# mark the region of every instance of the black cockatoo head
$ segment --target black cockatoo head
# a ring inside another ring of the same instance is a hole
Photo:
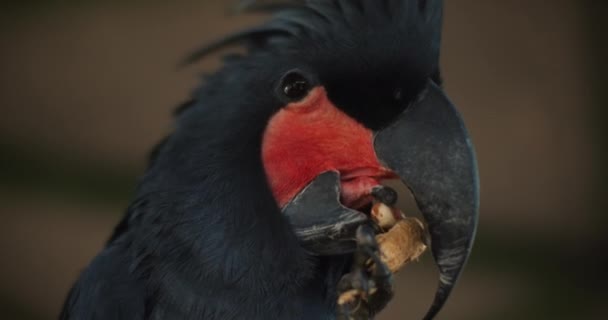
[[[253,207],[263,209],[262,200],[272,198],[277,208],[287,208],[318,177],[327,172],[337,173],[333,182],[340,191],[340,206],[349,212],[345,215],[319,210],[327,198],[323,193],[327,186],[309,192],[318,194],[320,205],[296,210],[298,215],[287,212],[297,233],[310,240],[312,253],[323,255],[341,254],[352,250],[352,225],[363,223],[368,217],[356,210],[370,203],[370,190],[384,179],[399,178],[410,188],[429,227],[432,251],[441,275],[437,297],[427,317],[432,318],[445,302],[469,255],[477,225],[478,193],[477,169],[472,146],[460,116],[441,89],[439,62],[442,15],[442,0],[311,0],[271,4],[248,1],[242,9],[271,11],[275,14],[269,22],[227,37],[194,53],[187,61],[192,62],[217,49],[236,44],[246,44],[247,54],[228,57],[222,69],[207,80],[190,106],[179,112],[177,130],[159,152],[150,170],[146,190],[169,189],[171,184],[184,188],[187,183],[204,193],[207,188],[213,187],[228,193],[237,188],[251,193]],[[223,172],[224,178],[240,176],[238,185],[223,181],[218,172]]]

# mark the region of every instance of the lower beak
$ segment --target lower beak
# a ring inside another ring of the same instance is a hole
[[[340,174],[336,171],[327,171],[318,176],[282,209],[283,214],[288,218],[295,232],[307,250],[316,255],[332,255],[352,253],[356,246],[355,238],[356,230],[359,226],[369,221],[368,217],[363,213],[344,206],[340,201]]]
[[[402,181],[410,188],[427,223],[431,238],[431,249],[440,273],[439,284],[434,301],[425,319],[432,319],[440,310],[446,301],[467,260],[471,250],[478,220],[479,192],[477,166],[473,147],[463,122],[458,112],[440,88],[430,81],[418,100],[408,107],[392,125],[376,133],[374,145],[378,158],[389,168],[398,174]]]

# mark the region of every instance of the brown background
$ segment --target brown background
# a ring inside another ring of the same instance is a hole
[[[185,70],[176,70],[176,62],[192,49],[223,34],[258,21],[259,17],[227,16],[228,3],[217,1],[66,1],[7,2],[0,7],[0,210],[0,319],[51,319],[57,316],[64,296],[79,272],[98,251],[123,212],[151,146],[171,129],[171,110],[188,96],[202,70],[213,70],[217,63],[214,59]],[[606,114],[605,72],[604,6],[599,1],[485,0],[447,1],[443,57],[447,91],[462,111],[477,148],[482,187],[481,223],[475,252],[453,296],[438,319],[603,319],[606,315],[602,258],[607,252],[604,240],[605,146],[603,120]],[[380,319],[420,319],[430,302],[437,278],[429,255],[397,276],[398,295]]]

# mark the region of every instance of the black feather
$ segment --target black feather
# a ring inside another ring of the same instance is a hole
[[[349,114],[373,129],[379,129],[400,110],[394,107],[371,111],[370,106],[381,103],[389,105],[390,99],[383,100],[378,97],[389,97],[399,84],[405,101],[413,100],[429,78],[440,82],[439,60],[442,22],[442,0],[320,0],[271,2],[255,0],[241,2],[240,11],[267,9],[274,13],[271,19],[261,26],[236,33],[204,47],[185,60],[190,63],[227,46],[245,43],[250,58],[262,63],[265,55],[274,54],[290,63],[308,67],[321,84],[325,85],[333,101]],[[368,93],[368,97],[352,96],[352,92]]]
[[[241,31],[227,36],[213,43],[208,44],[197,50],[184,60],[184,64],[192,63],[219,49],[248,41],[267,44],[275,43],[271,39],[288,37],[293,41],[300,41],[302,34],[314,35],[318,39],[325,40],[354,38],[361,40],[365,38],[359,31],[362,22],[364,27],[383,25],[392,29],[395,37],[402,36],[404,44],[408,42],[408,37],[421,36],[430,42],[429,44],[438,50],[441,36],[443,0],[378,0],[374,1],[364,0],[310,0],[270,2],[257,0],[242,0],[236,8],[236,12],[268,12],[275,13],[274,18],[262,26]],[[265,46],[253,46],[259,50],[266,50]],[[282,42],[278,46],[290,46]]]
[[[239,2],[235,7],[233,11],[236,13],[253,12],[272,13],[283,10],[291,9],[300,7],[303,5],[303,1],[294,1],[272,2],[263,2],[255,0],[245,0]]]
[[[297,68],[307,73],[315,84],[326,86],[331,102],[372,130],[384,125],[402,111],[408,99],[413,99],[429,77],[440,80],[438,63],[441,22],[441,0],[311,0],[283,2],[278,4],[247,1],[240,7],[241,11],[265,10],[274,13],[271,19],[262,25],[230,35],[197,50],[183,61],[186,65],[228,46],[245,45],[246,54],[225,58],[223,67],[195,91],[193,99],[177,112],[175,131],[152,152],[150,164],[138,187],[135,199],[105,248],[83,273],[70,293],[61,319],[246,319],[251,320],[274,319],[333,319],[336,299],[335,286],[349,264],[350,257],[313,257],[301,247],[288,222],[282,215],[270,190],[261,157],[262,140],[268,121],[285,103],[276,93],[277,84],[285,72]],[[396,87],[403,89],[404,103],[396,104],[392,97]]]
[[[271,28],[267,27],[263,27],[261,28],[254,28],[245,30],[228,36],[210,44],[207,44],[193,52],[180,63],[180,66],[185,66],[197,61],[198,60],[215,51],[225,47],[240,44],[244,42],[248,42],[251,44],[257,44],[272,37],[278,37],[276,36],[286,35],[288,31],[284,29]]]

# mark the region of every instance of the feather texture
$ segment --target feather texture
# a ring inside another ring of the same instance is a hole
[[[208,77],[176,115],[175,130],[154,150],[148,167],[138,186],[134,200],[106,246],[81,275],[66,301],[61,319],[134,319],[246,319],[251,320],[274,319],[333,319],[336,297],[335,287],[352,259],[347,256],[315,257],[301,247],[289,223],[282,215],[270,188],[262,160],[262,142],[269,120],[286,104],[276,95],[278,82],[286,72],[295,68],[310,75],[310,83],[327,88],[329,99],[346,114],[371,129],[378,129],[403,110],[394,107],[394,91],[397,86],[402,89],[404,102],[414,98],[429,77],[439,79],[438,64],[442,0],[321,0],[271,2],[248,0],[236,7],[239,12],[270,12],[272,16],[266,23],[226,36],[195,51],[184,60],[184,64],[192,63],[228,46],[245,45],[246,54],[228,57],[220,70]]]
[[[432,47],[438,51],[441,36],[443,0],[377,0],[373,1],[365,0],[305,0],[279,1],[241,0],[235,8],[236,13],[258,12],[273,13],[272,19],[263,25],[244,30],[224,37],[195,51],[184,60],[184,65],[194,62],[217,50],[233,45],[246,44],[250,50],[268,50],[267,46],[289,47],[291,42],[297,42],[305,35],[322,43],[340,39],[345,42],[352,42],[362,38],[361,27],[387,26],[405,43],[412,40],[413,36],[421,36],[430,41]]]

